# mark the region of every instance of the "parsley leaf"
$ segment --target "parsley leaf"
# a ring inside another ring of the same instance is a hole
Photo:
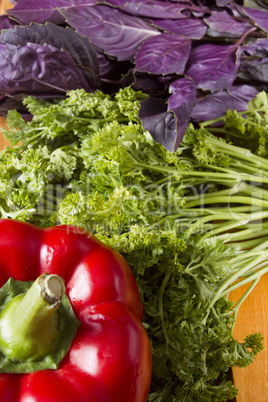
[[[240,285],[251,283],[244,297],[248,294],[261,275],[268,271],[268,254],[266,247],[268,228],[268,176],[266,142],[268,108],[267,95],[261,92],[250,104],[247,111],[240,113],[228,111],[221,121],[222,127],[215,127],[214,122],[206,122],[198,127],[189,124],[186,134],[176,152],[171,153],[154,141],[148,131],[144,130],[138,117],[139,105],[146,95],[126,87],[113,97],[97,91],[88,95],[84,90],[69,91],[65,99],[45,100],[28,97],[23,101],[33,116],[27,123],[17,112],[11,111],[8,115],[9,128],[4,133],[14,146],[0,154],[0,216],[24,220],[43,226],[58,224],[71,224],[88,229],[100,239],[124,255],[133,271],[139,288],[144,307],[144,324],[151,341],[153,356],[153,375],[148,401],[222,401],[234,398],[237,392],[228,375],[231,366],[248,366],[262,347],[262,337],[259,333],[249,335],[240,344],[232,335],[240,302],[235,305],[228,300],[229,292]],[[214,135],[215,131],[221,133],[221,139]]]

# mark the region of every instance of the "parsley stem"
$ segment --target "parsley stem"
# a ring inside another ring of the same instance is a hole
[[[247,284],[252,281],[257,279],[259,280],[262,276],[268,272],[268,265],[267,267],[268,262],[266,260],[266,264],[264,267],[262,262],[262,268],[258,269],[255,271],[246,276],[240,280],[235,282],[230,286],[229,286],[223,294],[224,295],[222,296],[227,295],[236,289]]]
[[[185,235],[188,239],[191,235],[197,231],[201,231],[202,233],[202,228],[203,224],[209,222],[209,221],[220,220],[228,220],[233,219],[233,214],[229,212],[224,213],[216,214],[205,216],[200,218],[186,230]],[[246,214],[236,214],[236,218],[238,219],[239,217],[239,226],[244,224],[248,224],[249,218]],[[233,221],[235,226],[236,228],[236,221]]]
[[[266,240],[264,243],[263,238],[263,237],[259,237],[249,240],[236,242],[234,247],[236,251],[241,251],[251,249],[258,250],[267,248],[268,244],[267,244],[268,242]],[[258,234],[256,233],[255,235],[257,236]],[[263,232],[262,235],[263,236]]]
[[[249,164],[256,164],[256,166],[260,167],[265,170],[268,170],[268,168],[263,162],[263,158],[258,156],[254,154],[249,150],[244,148],[238,147],[232,144],[223,141],[219,141],[216,137],[210,136],[213,137],[208,140],[218,148],[219,148],[225,151],[224,152],[230,156],[234,157],[234,160],[240,159],[243,160]]]
[[[134,162],[135,166],[146,169],[158,171],[164,173],[170,173],[176,176],[181,176],[181,182],[183,182],[185,177],[189,176],[198,177],[203,177],[206,182],[210,179],[213,183],[213,179],[220,180],[223,184],[227,178],[236,183],[244,181],[254,182],[259,183],[268,183],[268,175],[266,178],[262,175],[254,175],[246,173],[241,172],[241,173],[225,168],[217,166],[211,165],[200,165],[200,169],[201,167],[209,168],[214,170],[213,172],[209,171],[201,170],[203,171],[195,170],[179,170],[175,168],[171,167],[153,165],[149,165],[141,162]]]
[[[230,329],[231,333],[231,336],[233,336],[234,329],[236,320],[237,319],[238,311],[240,307],[244,301],[255,287],[259,281],[260,277],[258,277],[252,282],[246,291],[239,300],[236,304],[233,310],[233,316],[234,320],[231,325]],[[240,285],[241,287],[241,284]]]
[[[107,122],[112,122],[114,121],[113,117],[112,119],[106,118],[98,118],[90,116],[91,117],[85,118],[87,117],[75,116],[77,117],[72,117],[72,120],[83,121],[88,123],[92,123],[92,121],[96,121],[101,123],[102,122],[109,123]],[[129,122],[129,118],[125,118],[121,117],[123,118],[117,118],[117,122]]]
[[[251,257],[249,262],[246,264],[243,263],[241,268],[236,270],[230,275],[223,280],[214,296],[209,305],[209,309],[214,305],[217,300],[226,294],[226,289],[240,277],[244,276],[246,273],[248,271],[259,263],[266,260],[268,257],[268,250],[259,250],[261,251],[244,253],[243,254],[232,258],[232,266],[236,260],[242,259],[242,262],[247,257]]]
[[[204,128],[209,126],[213,126],[215,123],[224,122],[225,116],[222,116],[220,117],[206,121],[199,123],[200,128]],[[237,113],[241,116],[245,115],[250,114],[253,112],[250,110],[245,110]],[[255,109],[255,112],[258,113],[263,111],[264,112],[267,110],[265,106],[263,107],[262,107]],[[247,123],[253,123],[248,119],[247,118]]]
[[[241,222],[239,221],[231,221],[231,222],[226,224],[222,224],[217,228],[213,229],[207,233],[203,235],[197,244],[201,244],[207,239],[217,235],[217,234],[226,232],[230,230],[234,230],[236,228],[241,226]]]
[[[230,263],[233,264],[236,259],[240,259],[241,267],[233,272],[222,281],[215,294],[209,304],[206,316],[203,320],[203,324],[205,325],[208,318],[213,307],[218,300],[223,297],[228,295],[229,293],[237,288],[242,286],[249,282],[254,281],[258,279],[268,271],[268,251],[263,251],[255,253],[251,251],[232,258]],[[257,268],[261,264],[267,264],[262,268],[252,272],[252,268]],[[248,296],[247,290],[242,298],[240,305],[242,301]],[[246,275],[248,271],[249,275]]]
[[[165,323],[164,310],[164,304],[163,300],[165,289],[170,278],[171,274],[169,273],[167,273],[164,278],[159,291],[158,303],[159,305],[159,313],[161,320],[161,324],[164,337],[166,341],[166,345],[168,348],[168,345],[172,345],[172,344],[169,339],[167,332]]]
[[[215,195],[203,197],[203,195],[200,196],[200,199],[198,199],[191,201],[186,204],[188,208],[191,208],[191,206],[203,205],[204,203],[209,204],[215,204],[219,203],[222,204],[226,204],[226,209],[231,208],[230,204],[235,203],[247,204],[253,206],[253,205],[263,207],[268,207],[268,201],[266,201],[262,199],[251,197],[229,195],[227,196],[219,195]]]

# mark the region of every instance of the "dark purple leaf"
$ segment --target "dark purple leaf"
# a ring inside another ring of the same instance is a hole
[[[69,24],[80,34],[85,36],[99,49],[111,56],[115,57],[119,60],[131,60],[135,54],[139,46],[149,37],[161,34],[158,30],[152,28],[150,24],[143,20],[136,17],[125,14],[119,10],[102,5],[97,5],[93,6],[70,7],[67,11],[63,11],[63,14]]]
[[[24,120],[31,120],[32,116],[27,108],[23,103],[24,98],[27,94],[20,93],[20,94],[6,96],[2,96],[1,91],[0,94],[0,115],[4,117],[6,117],[8,113],[9,110],[14,109],[15,109],[23,116]],[[52,100],[56,98],[62,98],[62,99],[66,97],[65,94],[57,95],[53,93],[45,95],[40,93],[40,96],[38,93],[34,93],[34,97],[37,98],[39,97],[43,99],[43,98],[47,98]]]
[[[118,91],[120,88],[132,85],[134,81],[133,76],[134,73],[133,68],[133,64],[127,61],[118,62],[114,59],[111,59],[107,56],[101,53],[97,52],[98,56],[100,70],[101,88],[105,93],[110,93],[112,94]]]
[[[142,73],[135,71],[134,80],[136,89],[141,90],[146,93],[153,97],[156,96],[167,97],[169,93],[169,88],[170,84],[174,81],[174,75],[166,75],[166,76],[150,74],[148,73]]]
[[[256,82],[264,83],[264,84],[268,82],[268,56],[266,59],[258,60],[250,60],[250,58],[247,62],[246,60],[241,63],[240,69],[238,73],[238,77],[244,80],[257,83]]]
[[[239,10],[249,17],[257,26],[267,33],[268,33],[268,10],[263,10],[247,7],[239,7]]]
[[[206,34],[207,28],[206,24],[200,19],[196,18],[188,18],[186,19],[171,20],[165,19],[153,19],[152,21],[154,25],[166,32],[177,34],[181,36],[184,36],[190,39],[194,39],[198,40],[203,38]]]
[[[184,12],[192,8],[191,4],[187,4],[187,1],[180,3],[173,3],[168,1],[154,0],[130,0],[126,1],[110,0],[105,1],[129,14],[139,16],[153,18],[162,18],[175,19],[186,18],[190,14]]]
[[[236,46],[230,46],[209,44],[205,44],[199,46],[193,50],[190,56],[188,64],[186,68],[185,74],[190,77],[195,81],[197,88],[207,90],[214,91],[220,89],[227,89],[231,87],[236,77],[235,54]]]
[[[238,75],[241,79],[252,81],[252,80],[259,81],[262,83],[268,83],[268,39],[259,39],[256,41],[240,47],[237,52],[237,63]]]
[[[185,133],[191,117],[192,110],[196,101],[196,87],[193,81],[189,78],[185,78],[174,81],[170,86],[169,91],[171,94],[168,100],[168,110],[174,114],[176,121],[175,130],[176,134],[176,138],[173,147],[174,150],[176,150],[180,143]]]
[[[26,111],[26,109],[23,105],[22,100],[23,102],[23,96],[22,94],[14,96],[7,96],[0,93],[0,114],[1,116],[6,117],[7,114],[10,109],[15,109],[19,111],[20,112]]]
[[[104,54],[99,52],[96,52],[98,60],[99,66],[99,71],[100,77],[108,77],[109,75],[113,75],[113,73],[116,69],[118,66],[118,62],[115,60],[110,58]]]
[[[78,69],[80,69],[91,88],[95,89],[99,87],[99,68],[98,61],[95,50],[87,38],[81,36],[72,29],[68,28],[62,28],[50,23],[44,25],[38,24],[33,24],[24,27],[18,26],[11,29],[0,32],[0,42],[5,43],[9,43],[18,46],[25,46],[29,43],[33,43],[41,45],[47,44],[60,50],[63,49],[72,57]]]
[[[161,143],[165,148],[171,152],[175,151],[179,145],[184,135],[188,125],[192,109],[196,99],[196,93],[195,86],[192,80],[188,78],[184,78],[175,81],[171,84],[169,89],[171,94],[168,100],[168,104],[162,99],[151,97],[141,102],[141,106],[139,116],[145,129],[149,131],[156,142]]]
[[[12,95],[20,93],[29,93],[33,94],[38,92],[47,93],[52,93],[65,92],[72,89],[83,88],[87,91],[91,90],[81,72],[76,66],[73,60],[65,50],[59,50],[47,45],[42,46],[30,43],[23,47],[0,43],[0,87],[2,93]]]
[[[137,52],[135,57],[136,69],[137,71],[146,72],[154,74],[163,74],[161,75],[176,74],[181,75],[184,73],[185,67],[189,57],[191,49],[191,40],[168,33],[163,33],[163,34],[149,38],[142,44]]]
[[[129,86],[133,86],[133,88],[138,89],[134,82],[135,73],[134,68],[130,68],[125,75],[121,76],[121,77],[119,80],[119,87],[121,88],[125,88]]]
[[[13,28],[16,24],[16,22],[8,17],[7,15],[0,15],[0,30]]]
[[[28,43],[35,43],[41,45],[47,44],[60,50],[65,50],[73,59],[78,69],[80,69],[91,88],[95,89],[99,87],[99,68],[97,56],[94,48],[87,38],[82,37],[72,29],[68,28],[62,28],[50,23],[44,25],[36,24],[32,24],[28,27],[17,27],[12,30],[6,31],[0,34],[0,41],[17,44],[24,46]],[[12,31],[14,31],[14,43],[12,41]]]
[[[268,38],[263,38],[265,39],[258,39],[255,41],[251,41],[246,44],[247,45],[240,46],[238,50],[237,51],[237,65],[239,69],[241,57],[242,58],[246,53],[248,56],[254,56],[255,59],[258,59],[263,58],[268,56]]]
[[[19,23],[28,25],[32,22],[40,23],[44,23],[47,21],[49,21],[56,24],[60,24],[64,23],[64,19],[60,13],[59,14],[58,8],[66,7],[71,6],[72,0],[46,0],[45,2],[42,0],[18,0],[15,5],[12,9],[8,10],[8,15],[16,19]]]
[[[175,128],[176,122],[175,117],[172,113],[167,111],[167,104],[163,99],[151,97],[141,102],[141,106],[139,112],[139,117],[145,130],[148,130],[156,142],[162,144],[168,151],[173,152],[174,148],[174,143],[176,139],[176,133]]]
[[[242,111],[247,109],[248,103],[251,99],[255,97],[258,92],[258,90],[252,86],[246,85],[239,86],[233,86],[228,92],[223,90],[218,91],[208,95],[203,98],[197,100],[197,102],[193,108],[191,118],[196,121],[204,121],[216,119],[222,116],[226,113],[228,109]]]
[[[224,11],[212,14],[210,17],[204,19],[204,22],[208,25],[209,29],[207,34],[211,36],[230,37],[239,37],[245,33],[252,25],[247,22],[242,22],[238,21],[228,13]]]

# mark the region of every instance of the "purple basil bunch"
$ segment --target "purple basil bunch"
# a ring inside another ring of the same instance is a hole
[[[245,110],[249,101],[261,90],[268,90],[268,7],[265,2],[253,1],[253,7],[245,7],[238,1],[220,0],[216,1],[142,0],[108,0],[104,1],[84,0],[51,0],[44,2],[40,0],[18,0],[6,16],[0,16],[0,112],[4,113],[11,107],[18,107],[24,94],[42,97],[63,97],[68,90],[82,88],[89,92],[98,89],[111,94],[117,92],[119,88],[130,85],[148,94],[148,98],[141,104],[140,117],[144,127],[150,131],[156,141],[161,143],[170,151],[176,150],[190,121],[201,121],[215,119],[225,114],[228,109]]]

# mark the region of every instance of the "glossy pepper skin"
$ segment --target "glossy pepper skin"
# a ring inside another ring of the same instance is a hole
[[[77,331],[70,349],[57,370],[46,370],[25,374],[0,374],[0,402],[89,402],[93,401],[104,402],[142,402],[146,400],[150,385],[152,365],[150,343],[141,321],[143,308],[134,277],[125,259],[118,253],[102,243],[89,233],[73,226],[57,226],[43,229],[21,221],[0,219],[0,287],[11,277],[17,280],[33,281],[43,273],[56,273],[65,280],[66,292],[76,316],[81,323]]]

